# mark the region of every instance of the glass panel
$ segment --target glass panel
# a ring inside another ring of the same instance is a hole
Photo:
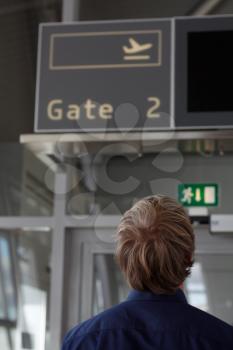
[[[92,314],[94,315],[113,305],[115,305],[124,300],[127,296],[129,291],[129,287],[127,286],[119,269],[114,259],[114,254],[94,254],[94,270],[93,291]]]
[[[3,314],[2,318],[9,321],[16,321],[16,293],[14,281],[13,270],[13,265],[12,252],[11,252],[9,240],[2,234],[0,237],[0,271],[2,283],[2,295],[4,299],[3,310]]]
[[[9,337],[7,329],[4,327],[0,327],[0,349],[5,350],[12,350],[9,340]]]
[[[203,310],[203,311],[207,311],[209,310],[207,294],[206,287],[203,274],[202,265],[198,262],[196,262],[193,267],[191,276],[186,280],[185,285],[187,294],[187,298],[190,304],[199,308]]]
[[[19,329],[21,336],[21,344],[26,348],[30,346],[34,349],[39,350],[43,350],[46,348],[49,337],[49,316],[48,312],[49,308],[50,277],[50,265],[51,243],[52,236],[51,232],[47,227],[43,230],[35,232],[31,231],[20,231],[16,238],[16,245],[18,269],[20,283],[18,287],[19,291],[19,298],[20,308],[18,318],[19,316]]]
[[[214,315],[228,323],[233,325],[233,255],[214,255],[208,254],[198,256],[192,270],[191,276],[186,280],[184,288],[188,301],[192,305],[210,313]],[[128,293],[129,289],[122,275],[119,270],[114,258],[114,254],[94,254],[94,261],[92,313],[94,315],[113,305],[118,303],[125,299]]]
[[[43,350],[48,349],[49,334],[49,299],[51,274],[50,269],[50,261],[52,233],[50,229],[45,227],[39,231],[25,230],[16,231],[0,232],[0,314],[2,327],[0,330],[0,348],[5,350],[26,349]]]
[[[3,287],[3,282],[1,274],[0,275],[0,319],[4,319],[5,317],[5,306],[4,302]]]
[[[233,255],[207,254],[209,255],[201,255],[196,258],[197,262],[194,267],[191,277],[187,279],[186,286],[188,299],[191,304],[205,310],[228,323],[233,325]]]

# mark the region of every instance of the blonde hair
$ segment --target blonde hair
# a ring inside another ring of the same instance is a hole
[[[188,216],[182,206],[173,199],[166,196],[156,195],[139,200],[133,207],[124,214],[118,227],[117,234],[117,244],[116,257],[120,267],[131,287],[137,290],[148,290],[158,293],[174,293],[179,287],[190,273],[191,268],[193,264],[193,257],[195,245],[193,229]]]

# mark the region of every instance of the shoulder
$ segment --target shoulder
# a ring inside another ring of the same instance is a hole
[[[150,334],[153,328],[153,335],[156,327],[158,331],[162,329],[168,333],[172,330],[181,329],[192,338],[203,339],[207,340],[211,344],[218,343],[222,345],[227,349],[232,348],[233,340],[233,327],[213,316],[190,305],[186,304],[180,313],[176,315],[175,322],[170,322],[174,317],[168,318],[167,314],[161,314],[161,310],[149,311],[154,316],[149,318],[144,323],[143,321],[146,317],[140,306],[139,311],[134,302],[133,308],[127,301],[105,311],[73,328],[65,337],[63,345],[63,350],[69,350],[81,348],[80,344],[89,349],[96,349],[96,345],[101,336],[106,335],[111,336],[118,331],[128,331],[139,327]],[[161,317],[157,319],[156,313]],[[149,310],[144,309],[145,313]],[[155,323],[151,320],[157,320]],[[168,313],[171,317],[171,312]]]
[[[208,313],[190,305],[188,305],[188,317],[189,321],[186,325],[190,327],[190,333],[198,335],[205,338],[209,338],[216,341],[228,343],[233,344],[233,327],[228,324],[227,323]]]
[[[124,308],[124,302],[120,304],[106,310],[88,320],[83,322],[72,329],[68,332],[64,339],[63,345],[63,349],[66,349],[64,345],[70,344],[77,341],[82,339],[87,338],[94,340],[101,332],[119,329],[120,328],[127,328],[130,323]]]

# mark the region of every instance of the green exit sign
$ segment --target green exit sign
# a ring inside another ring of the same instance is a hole
[[[178,198],[180,203],[185,206],[190,207],[202,207],[217,206],[218,204],[218,185],[216,184],[195,184],[191,183],[193,184],[180,184],[178,187]]]

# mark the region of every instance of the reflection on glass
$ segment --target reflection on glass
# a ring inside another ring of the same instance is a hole
[[[193,267],[191,276],[186,280],[184,288],[185,293],[190,304],[198,308],[208,312],[228,323],[233,325],[233,255],[205,254],[196,257],[196,262]],[[94,315],[124,300],[128,294],[129,288],[126,283],[115,262],[113,254],[106,254],[95,254],[94,259],[92,314]]]
[[[126,298],[128,294],[129,288],[126,284],[121,273],[118,268],[114,258],[114,254],[95,254],[94,259],[94,265],[93,288],[93,293],[92,314],[94,315],[112,306],[117,304],[122,301]]]
[[[12,350],[9,343],[8,332],[6,328],[4,327],[0,327],[0,348],[6,350]]]
[[[197,263],[194,265],[191,277],[187,279],[186,284],[187,297],[191,304],[208,312],[230,324],[233,325],[233,255],[209,254],[204,254],[197,257]]]
[[[13,264],[9,240],[4,235],[0,235],[0,271],[2,283],[2,294],[4,299],[3,306],[3,314],[2,318],[3,318],[9,321],[16,321],[16,294],[14,282],[13,277]]]
[[[201,264],[199,262],[195,263],[192,269],[192,273],[190,277],[186,279],[185,285],[187,293],[187,298],[190,304],[204,311],[208,311],[209,309],[207,295],[206,286],[204,280],[203,272]]]
[[[1,322],[0,335],[0,349],[12,350],[13,348],[12,330],[16,325],[16,290],[14,282],[14,271],[13,266],[12,251],[10,247],[10,241],[6,233],[0,231],[0,318]]]
[[[46,342],[49,337],[49,331],[48,322],[49,318],[48,311],[48,297],[50,289],[50,269],[49,265],[51,249],[51,232],[47,227],[46,229],[36,232],[30,231],[0,232],[0,319],[1,323],[0,334],[0,349],[7,350],[25,349],[42,350],[48,349]]]
[[[46,309],[47,303],[46,292],[37,288],[25,285],[22,285],[21,289],[22,295],[22,324],[23,336],[22,341],[25,345],[25,349],[30,346],[26,344],[31,344],[30,347],[34,349],[44,349],[45,345],[46,327]]]
[[[45,228],[44,231],[37,232],[25,231],[18,234],[16,241],[17,258],[19,267],[19,272],[20,285],[18,286],[19,290],[20,305],[19,320],[19,328],[21,335],[21,343],[23,344],[23,348],[32,348],[36,350],[43,350],[47,348],[46,339],[48,339],[49,333],[48,322],[49,316],[47,312],[48,308],[48,299],[50,287],[50,268],[49,264],[50,260],[51,244],[51,231]]]

